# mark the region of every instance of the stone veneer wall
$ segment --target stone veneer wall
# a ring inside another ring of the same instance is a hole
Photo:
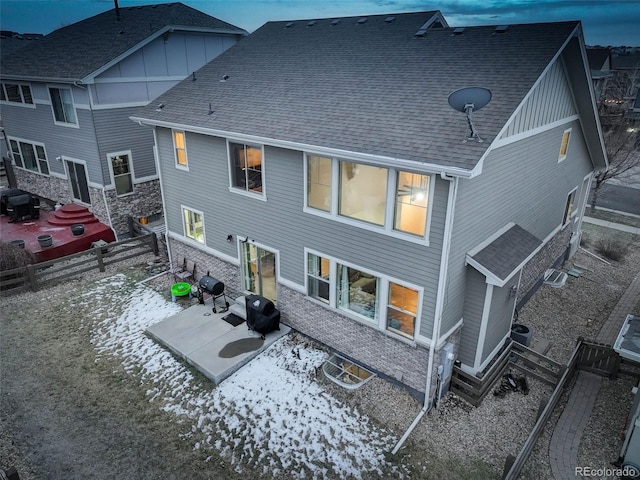
[[[117,196],[115,189],[105,190],[105,195],[108,203],[111,216],[112,226],[118,234],[128,233],[128,225],[127,220],[129,216],[135,219],[161,213],[163,209],[159,180],[153,180],[151,181],[134,184],[134,193],[123,196]]]
[[[528,294],[537,287],[546,270],[552,267],[566,253],[572,233],[572,229],[568,226],[557,233],[523,268],[516,304],[521,307],[520,302],[530,295]]]
[[[68,180],[52,176],[44,176],[27,171],[23,169],[15,168],[16,180],[19,188],[48,200],[53,204],[58,203],[63,204],[74,203]],[[89,186],[89,191],[91,205],[87,207],[99,220],[109,226],[110,224],[105,202],[101,189]]]
[[[162,201],[159,180],[152,181],[134,184],[134,193],[129,195],[117,197],[115,189],[104,190],[104,196],[102,189],[89,186],[89,191],[91,202],[89,209],[100,221],[112,227],[117,234],[128,233],[127,216],[138,218],[153,215],[162,212]],[[53,203],[57,202],[64,204],[74,202],[68,180],[52,176],[44,176],[27,171],[23,169],[15,168],[16,179],[19,188],[49,200]],[[105,202],[105,196],[108,203],[108,210]]]
[[[429,348],[421,345],[415,345],[396,339],[385,333],[349,318],[308,298],[303,294],[279,283],[277,287],[278,307],[282,315],[282,322],[294,329],[383,375],[406,386],[413,395],[419,397],[423,396],[426,384]],[[222,260],[171,237],[170,246],[173,259],[180,254],[196,263],[196,280],[207,273],[225,283],[225,292],[232,304],[235,298],[244,294],[241,282],[240,267]],[[437,367],[440,362],[440,352],[436,352],[432,385],[432,396],[436,388]],[[459,343],[459,330],[447,340]]]

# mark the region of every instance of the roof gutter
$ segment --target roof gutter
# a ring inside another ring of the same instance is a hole
[[[67,78],[45,77],[40,77],[28,75],[10,75],[2,74],[0,77],[4,80],[27,81],[47,82],[54,83],[72,83],[70,84],[82,83],[82,79],[74,78]]]
[[[231,139],[251,143],[255,143],[282,148],[312,152],[316,154],[342,158],[347,160],[360,161],[375,165],[398,167],[431,174],[439,173],[456,177],[471,178],[472,172],[468,170],[456,167],[449,167],[427,162],[423,162],[372,154],[358,152],[271,138],[221,130],[150,119],[134,116],[130,116],[131,120],[141,125],[155,126],[185,130],[191,132]]]

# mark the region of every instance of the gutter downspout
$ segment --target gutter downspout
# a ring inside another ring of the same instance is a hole
[[[161,193],[162,205],[165,227],[165,234],[167,253],[169,260],[169,269],[174,269],[169,238],[169,232],[168,219],[164,187],[160,165],[160,159],[158,149],[157,127],[153,126],[152,127],[154,142],[153,150],[154,154],[155,165],[158,175],[158,179]],[[145,126],[142,122],[138,122],[140,126]]]
[[[429,355],[425,392],[425,398],[423,407],[396,445],[392,451],[392,454],[396,454],[424,415],[430,411],[434,403],[429,401],[429,395],[431,387],[435,354],[439,341],[442,314],[444,307],[444,292],[447,278],[452,229],[459,179],[456,177],[450,176],[444,172],[440,172],[441,179],[450,181],[450,186],[448,200],[448,207],[445,221],[439,278],[436,307],[435,309],[433,331]]]

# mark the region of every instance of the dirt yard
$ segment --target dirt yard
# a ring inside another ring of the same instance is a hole
[[[230,457],[215,448],[194,448],[193,427],[168,410],[162,399],[149,394],[151,386],[136,366],[127,365],[116,355],[99,354],[94,344],[89,317],[114,315],[124,307],[117,302],[106,305],[94,297],[78,302],[78,297],[87,294],[97,279],[114,275],[114,270],[105,274],[89,274],[68,284],[2,299],[0,323],[0,468],[17,467],[21,480],[48,479],[216,479],[291,478],[230,461]],[[347,478],[478,479],[499,478],[507,454],[516,455],[534,422],[538,405],[551,391],[531,381],[531,394],[512,393],[502,400],[490,395],[482,406],[476,410],[451,394],[437,409],[425,416],[397,456],[385,455],[390,469],[378,474],[354,475]],[[608,266],[580,252],[574,261],[589,269],[583,278],[573,279],[565,289],[540,288],[519,318],[552,341],[551,356],[562,360],[578,336],[591,337],[638,270],[640,263],[640,238],[621,237],[629,248],[623,259]],[[361,389],[349,393],[318,376],[318,383],[346,406],[369,418],[373,425],[398,439],[416,416],[422,405],[402,390],[376,378]],[[588,441],[581,445],[580,458],[595,458],[603,462],[613,461],[619,445],[619,417],[628,406],[628,389],[637,380],[626,376],[599,397],[594,418],[586,433]],[[548,440],[553,428],[553,418],[521,478],[551,479],[548,464]],[[150,276],[153,257],[137,259],[123,271],[132,283]],[[211,384],[195,371],[186,366],[194,381],[192,388],[211,389]],[[612,232],[587,225],[590,243]],[[304,478],[342,478],[321,473]]]

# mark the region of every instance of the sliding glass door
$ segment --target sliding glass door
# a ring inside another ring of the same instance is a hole
[[[275,253],[269,251],[248,243],[242,243],[242,254],[243,272],[244,288],[248,291],[276,302],[276,259]]]

